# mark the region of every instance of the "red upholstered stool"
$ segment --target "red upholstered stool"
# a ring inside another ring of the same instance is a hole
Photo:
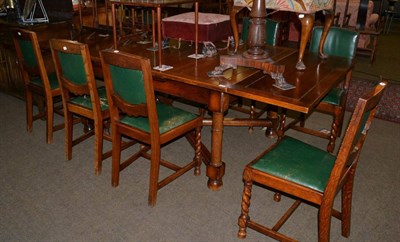
[[[229,15],[216,14],[212,13],[199,13],[198,26],[198,42],[204,42],[208,41],[213,42],[223,40],[227,38],[232,35],[232,32]],[[189,12],[187,13],[180,14],[165,18],[162,21],[162,30],[164,38],[179,39],[189,41],[195,41],[195,12]]]

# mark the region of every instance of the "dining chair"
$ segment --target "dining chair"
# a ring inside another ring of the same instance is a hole
[[[107,133],[103,133],[105,124],[109,118],[109,111],[108,107],[105,87],[97,87],[88,46],[85,44],[70,40],[56,39],[50,39],[50,45],[58,79],[61,87],[65,123],[66,127],[65,138],[66,157],[69,161],[72,157],[72,147],[94,135],[95,139],[94,143],[94,167],[96,175],[100,174],[102,169],[102,161],[111,156],[111,151],[103,153],[103,139],[111,141],[111,137]],[[87,120],[84,130],[84,134],[73,140],[73,116],[81,117]]]
[[[150,206],[156,206],[157,191],[194,167],[194,175],[200,175],[201,157],[201,131],[203,115],[197,115],[172,106],[156,101],[153,85],[150,62],[147,58],[112,50],[103,50],[100,54],[109,104],[112,134],[112,186],[119,186],[120,172],[140,157],[151,160],[148,202]],[[161,158],[161,147],[183,136],[187,136],[195,140],[195,155],[192,161],[185,165],[171,163]],[[129,137],[141,143],[140,150],[121,163],[121,136]],[[159,180],[160,166],[170,169],[173,173]]]
[[[23,29],[13,29],[13,40],[15,47],[18,61],[25,87],[27,131],[32,132],[33,121],[44,118],[46,121],[46,140],[48,144],[52,143],[53,137],[53,132],[62,129],[65,125],[62,123],[54,126],[54,112],[62,116],[61,91],[58,82],[56,73],[48,73],[45,64],[39,44],[37,36],[35,32]],[[34,95],[38,95],[44,99],[45,105],[44,111],[38,104],[39,113],[33,115],[33,105]]]
[[[238,238],[246,238],[248,227],[279,241],[295,241],[295,240],[278,231],[301,203],[318,207],[318,242],[327,242],[330,238],[330,232],[331,216],[335,217],[341,221],[342,235],[347,238],[350,234],[351,205],[354,177],[362,148],[364,142],[383,92],[388,81],[382,81],[369,92],[359,99],[351,118],[337,156],[311,145],[289,136],[285,136],[246,166],[243,173],[244,185],[241,206],[241,213],[238,220],[239,229]],[[296,200],[274,226],[269,228],[251,219],[249,215],[250,200],[252,196],[252,188],[253,182],[263,187],[287,196]],[[341,190],[341,212],[333,207],[335,197]]]
[[[285,130],[291,128],[298,131],[329,140],[327,147],[327,152],[332,152],[334,151],[336,139],[341,136],[343,122],[346,106],[349,87],[352,75],[351,70],[346,76],[344,81],[340,85],[329,92],[317,106],[315,110],[332,116],[333,119],[329,129],[317,130],[307,127],[306,128],[305,122],[307,118],[306,115],[302,114],[297,117],[285,127]],[[337,27],[332,27],[329,32],[324,47],[325,54],[332,56],[337,56],[349,59],[349,61],[352,61],[356,53],[358,38],[359,34],[355,31]],[[310,44],[309,51],[313,53],[318,53],[318,47],[321,35],[323,31],[323,27],[320,26],[314,27]]]
[[[233,97],[233,101],[230,104],[230,108],[232,109],[249,115],[249,119],[255,120],[261,117],[267,110],[268,106],[256,107],[256,102],[253,100],[247,100],[249,105],[244,105],[245,99],[238,97]],[[279,42],[280,23],[276,21],[271,19],[266,19],[266,45],[277,46]],[[241,40],[247,42],[250,25],[250,20],[247,16],[242,19],[242,27]],[[253,132],[253,126],[249,124],[249,132]]]

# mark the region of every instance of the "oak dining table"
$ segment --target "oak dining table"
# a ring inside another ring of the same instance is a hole
[[[188,44],[178,49],[173,46],[163,50],[162,62],[174,68],[164,71],[152,69],[155,90],[159,92],[164,93],[204,105],[212,114],[211,120],[206,121],[212,128],[211,149],[210,153],[204,146],[203,154],[209,155],[207,165],[208,187],[212,190],[218,190],[223,186],[222,178],[225,172],[225,164],[222,160],[223,130],[226,123],[224,117],[231,100],[236,97],[242,97],[285,109],[307,114],[311,112],[329,91],[345,79],[351,78],[351,71],[354,67],[354,62],[348,59],[336,57],[330,57],[326,59],[321,59],[315,54],[306,52],[303,59],[308,68],[302,71],[297,70],[295,66],[298,57],[297,50],[292,48],[267,46],[266,49],[269,54],[267,61],[275,65],[284,66],[283,78],[295,88],[288,90],[282,90],[274,86],[275,81],[270,74],[262,70],[249,67],[239,66],[225,70],[222,75],[210,77],[209,72],[214,70],[220,63],[221,56],[227,55],[227,50],[220,50],[216,56],[197,59],[187,57],[193,53],[194,46]],[[120,44],[118,50],[146,57],[150,59],[152,66],[158,65],[160,57],[157,52],[150,51],[143,45],[135,42],[126,45]],[[112,48],[111,42],[97,40],[93,40],[89,44],[95,72],[101,76],[101,69],[98,51],[107,47]],[[269,121],[269,127],[277,127],[283,132],[286,118],[281,118],[278,125],[278,119]]]

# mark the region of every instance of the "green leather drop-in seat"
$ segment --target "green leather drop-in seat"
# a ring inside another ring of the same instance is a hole
[[[343,94],[344,96],[344,90],[341,88],[334,88],[324,97],[322,101],[326,103],[328,103],[339,106],[342,99],[341,98]]]
[[[172,106],[160,103],[155,104],[157,107],[158,123],[160,135],[179,126],[198,117],[194,114]],[[138,117],[126,116],[121,119],[121,123],[123,123],[142,130],[146,132],[150,132],[149,121],[147,117]]]
[[[90,109],[92,109],[92,104],[91,99],[89,95],[85,95],[81,96],[78,96],[70,99],[70,102],[87,108]],[[99,87],[97,90],[100,102],[100,106],[102,111],[106,110],[108,109],[108,105],[106,91],[105,87]]]
[[[50,84],[50,88],[53,90],[59,87],[59,83],[58,81],[57,74],[55,73],[51,73],[49,74],[48,75],[48,79]],[[42,81],[40,77],[30,80],[30,81],[36,85],[43,87],[43,85]]]
[[[325,188],[335,161],[336,157],[325,151],[288,136],[285,136],[277,146],[252,165],[253,168],[261,171],[293,182],[318,191],[323,192]]]

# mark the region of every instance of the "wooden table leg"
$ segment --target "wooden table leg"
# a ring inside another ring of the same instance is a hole
[[[278,128],[280,125],[280,120],[277,108],[275,107],[277,106],[269,106],[268,108],[267,115],[267,119],[271,121],[271,126],[266,129],[265,133],[266,137],[271,138],[276,138],[278,135],[277,130],[278,132]]]
[[[223,126],[224,112],[228,109],[229,105],[229,95],[222,93],[217,92],[213,92],[210,96],[209,106],[208,107],[211,112],[212,110],[212,123],[211,154],[211,161],[207,168],[206,175],[209,177],[208,184],[209,189],[214,190],[219,190],[222,185],[223,185],[222,178],[225,172],[225,164],[222,160],[222,154],[223,132]]]

